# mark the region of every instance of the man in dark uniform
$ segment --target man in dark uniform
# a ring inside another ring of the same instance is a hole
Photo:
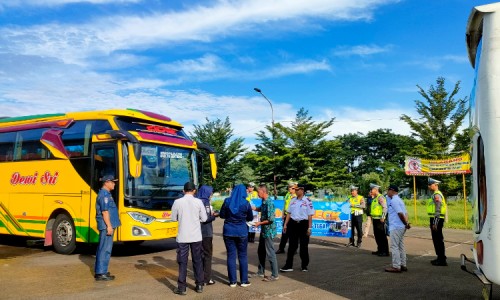
[[[439,190],[438,183],[439,185],[440,181],[430,178],[428,180],[428,186],[429,190],[433,193],[431,197],[427,203],[427,212],[430,219],[430,225],[432,238],[435,250],[437,257],[437,259],[431,261],[431,264],[435,266],[447,266],[445,251],[444,238],[442,230],[444,223],[444,219],[446,212],[446,204],[445,199],[443,195]]]
[[[119,218],[117,207],[110,192],[115,188],[115,184],[118,179],[115,179],[113,175],[106,175],[101,178],[102,183],[102,187],[96,199],[96,219],[99,232],[99,244],[97,249],[95,267],[95,281],[105,281],[114,280],[115,277],[108,272],[108,268],[113,245],[113,236],[116,228],[121,225]]]

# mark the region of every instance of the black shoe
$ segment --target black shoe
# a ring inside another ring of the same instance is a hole
[[[196,285],[195,290],[197,293],[202,293],[203,291],[203,285]]]
[[[358,242],[356,246],[358,248],[360,248],[362,244],[361,242]]]
[[[384,252],[378,254],[377,255],[381,257],[385,257],[389,256],[389,254]]]
[[[281,249],[279,249],[274,253],[278,254],[282,254],[286,252],[285,251]]]
[[[186,290],[182,290],[176,287],[175,289],[174,287],[174,291],[173,289],[174,294],[183,295],[187,295],[187,294]]]
[[[96,281],[110,281],[115,279],[115,276],[111,275],[108,275],[108,273],[106,274],[97,274],[94,276]]]
[[[349,247],[354,246],[354,243],[350,242],[347,244],[346,243],[346,247]]]
[[[435,266],[447,266],[447,262],[445,261],[438,260],[435,260],[431,261],[431,264]]]
[[[409,269],[405,266],[401,266],[401,271],[407,272],[408,270]]]
[[[379,252],[377,251],[375,251],[370,254],[374,255],[379,255]]]

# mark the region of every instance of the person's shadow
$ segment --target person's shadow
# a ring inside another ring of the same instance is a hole
[[[135,266],[137,269],[145,271],[152,277],[156,280],[164,285],[173,291],[174,288],[177,287],[178,265],[176,261],[171,260],[167,260],[160,256],[153,256],[153,262],[150,263],[146,260],[138,260]],[[188,277],[190,272],[188,270]],[[194,289],[194,286],[191,287]],[[190,286],[188,283],[188,287]]]

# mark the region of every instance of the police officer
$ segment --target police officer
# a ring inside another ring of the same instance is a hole
[[[370,183],[371,192],[373,199],[371,205],[370,211],[373,223],[373,229],[375,238],[377,245],[377,251],[372,252],[373,255],[384,256],[389,256],[389,249],[387,237],[385,229],[385,221],[387,213],[387,208],[386,199],[380,192],[380,186],[372,183]]]
[[[351,236],[349,242],[346,246],[348,247],[353,246],[360,248],[362,243],[362,239],[363,233],[362,229],[363,215],[363,210],[365,207],[365,201],[364,197],[358,194],[358,187],[353,185],[350,187],[351,193],[351,197],[349,197],[347,201],[350,202],[351,212]],[[356,246],[354,243],[354,232],[355,228],[358,237]]]
[[[285,272],[289,272],[293,271],[293,264],[294,256],[300,241],[300,250],[299,250],[301,261],[301,267],[303,272],[308,272],[309,257],[308,248],[309,240],[312,230],[312,217],[315,213],[313,206],[312,201],[305,196],[304,185],[298,185],[296,192],[296,198],[292,199],[288,208],[288,213],[283,227],[283,231],[289,234],[289,245],[286,263],[280,271]]]
[[[284,198],[283,222],[281,223],[283,224],[285,223],[287,212],[291,199],[296,198],[295,191],[297,187],[297,183],[295,182],[290,182],[288,185],[288,191]],[[279,247],[275,254],[278,254],[285,253],[285,247],[288,241],[288,235],[285,230],[282,233],[280,242]]]
[[[427,202],[427,212],[430,219],[430,225],[432,238],[435,250],[437,257],[437,259],[431,261],[431,264],[435,266],[447,266],[445,251],[444,239],[442,230],[444,223],[444,219],[446,212],[446,208],[447,208],[444,196],[439,190],[438,183],[439,185],[440,181],[430,178],[428,180],[428,186],[429,190],[433,193],[431,197]]]
[[[253,210],[255,208],[255,204],[253,203],[252,199],[257,199],[258,197],[257,191],[255,191],[255,183],[251,182],[250,182],[246,185],[246,189],[247,195],[246,199],[251,205]],[[254,243],[255,241],[255,232],[249,230],[248,235],[248,242],[250,243]],[[257,215],[258,217],[258,212],[254,212],[254,219]]]
[[[119,218],[117,207],[110,192],[115,188],[115,184],[118,179],[115,179],[113,175],[106,175],[101,178],[102,183],[102,187],[96,199],[96,219],[99,232],[99,243],[96,254],[95,271],[95,281],[105,281],[114,280],[115,277],[108,272],[108,268],[113,245],[113,236],[116,228],[121,225]]]

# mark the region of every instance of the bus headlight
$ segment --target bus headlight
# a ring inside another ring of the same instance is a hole
[[[144,224],[149,224],[151,223],[156,219],[152,216],[150,216],[142,213],[136,212],[128,212],[129,215],[136,221],[140,222]]]

